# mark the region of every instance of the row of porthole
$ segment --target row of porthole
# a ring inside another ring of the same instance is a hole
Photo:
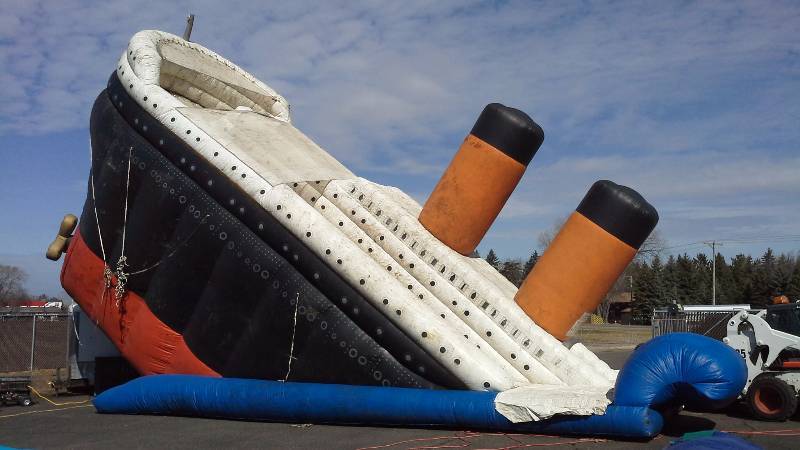
[[[460,364],[460,360],[455,358],[454,362],[457,366]],[[446,351],[445,347],[441,347],[439,352],[443,353]],[[365,285],[365,280],[362,279],[358,282],[362,285]],[[231,168],[232,172],[237,170],[237,166],[232,166]],[[244,207],[239,209],[240,214],[244,214]],[[397,315],[402,315],[402,310],[396,310]],[[224,233],[220,233],[220,238],[224,240],[226,237],[221,236],[226,233],[222,232]],[[230,201],[231,204],[235,204],[235,199],[231,198]],[[311,238],[311,233],[307,231],[306,236]],[[187,135],[191,134],[191,130],[187,129],[186,132]],[[342,264],[341,259],[337,259],[337,264]],[[246,179],[246,174],[242,173],[241,177]],[[262,189],[260,192],[262,195],[265,194],[265,190]],[[196,142],[200,142],[200,137],[196,137]],[[291,219],[291,214],[287,214],[287,219]],[[263,224],[259,224],[259,229],[263,229]],[[171,117],[171,122],[175,122],[175,118]],[[218,156],[218,152],[214,152],[214,157]],[[365,223],[365,219],[361,219],[361,224]],[[420,366],[420,370],[424,372],[424,367]],[[143,99],[146,103],[147,100],[146,95]],[[153,104],[153,108],[157,108],[157,104]],[[209,179],[209,186],[211,186],[212,181]],[[135,119],[135,123],[138,124],[138,119],[139,118]],[[160,140],[160,144],[163,145],[163,140],[164,139]],[[146,124],[144,127],[144,131],[147,131]],[[422,300],[423,296],[424,295],[420,294],[419,296]],[[333,196],[338,198],[338,193]],[[118,104],[122,107],[122,101]],[[228,246],[232,251],[232,246],[228,245]],[[488,387],[488,381],[484,386]],[[315,274],[317,279],[318,279],[318,274]],[[277,279],[275,284],[274,282],[272,287],[277,283]],[[132,84],[128,87],[133,88]],[[312,198],[312,202],[316,199]],[[343,225],[341,221],[339,225]],[[383,240],[383,236],[381,236],[381,240]],[[297,255],[295,255],[295,259],[297,259]],[[363,194],[360,198],[363,199]],[[199,214],[194,214],[194,215],[199,216]],[[413,269],[413,262],[411,266]],[[296,182],[294,186],[297,186]],[[354,210],[352,214],[355,214]],[[353,311],[357,311],[357,307],[356,309]],[[372,251],[371,247],[369,250]],[[262,278],[264,278],[263,275],[262,273]],[[124,76],[124,71],[122,73]],[[199,213],[199,211],[194,212]],[[316,182],[319,184],[319,181]],[[277,208],[280,209],[280,206]],[[402,258],[402,255],[399,256]],[[468,314],[468,312],[465,313]]]
[[[463,313],[466,317],[470,314],[468,310],[464,310]],[[402,253],[398,255],[401,260],[405,258]],[[409,267],[413,269],[415,264],[410,262]],[[435,286],[435,281],[431,280],[430,282],[431,286]],[[421,294],[417,295],[421,300],[425,297]],[[413,290],[413,286],[408,284],[408,289]],[[441,318],[444,319],[446,318],[445,314],[440,314]],[[391,266],[387,266],[387,270],[390,271],[392,270]],[[355,215],[355,211],[351,209],[351,215]],[[453,305],[457,307],[457,302],[453,300]],[[339,226],[343,226],[343,222],[339,221]],[[384,236],[380,235],[380,240],[383,240]],[[363,223],[366,221],[362,218],[361,221]],[[363,194],[359,196],[363,200]],[[361,244],[361,238],[357,241]],[[335,199],[338,194],[334,194]],[[465,334],[465,338],[469,338]],[[351,192],[354,192],[354,188]],[[403,236],[406,236],[405,232]],[[395,226],[395,231],[397,228]]]
[[[460,359],[457,358],[453,361],[455,365],[460,365]],[[440,353],[446,353],[446,347],[440,347]],[[325,254],[330,256],[331,250],[326,248]],[[365,285],[365,280],[363,278],[358,282],[362,285]],[[388,306],[388,299],[383,299],[383,304]],[[397,315],[401,315],[402,311],[398,309],[395,311]],[[391,266],[387,266],[387,270],[391,271],[392,270]],[[340,227],[344,225],[342,221],[338,223]],[[363,243],[363,239],[358,239],[358,243]],[[351,210],[351,215],[355,215],[355,211]],[[346,303],[346,298],[342,299],[343,304]],[[427,332],[423,332],[423,337],[427,336]],[[334,198],[338,198],[338,194],[334,194]],[[365,223],[365,219],[361,219],[361,223]],[[465,311],[465,315],[469,315],[469,311]],[[342,263],[340,259],[336,261],[340,264]],[[489,387],[488,381],[485,385],[485,387]],[[409,285],[409,289],[413,289],[413,286]],[[398,256],[402,259],[403,258],[402,254]],[[421,293],[419,298],[424,298]],[[277,209],[280,209],[280,205],[277,205]],[[310,233],[307,233],[307,237],[310,237]],[[444,314],[442,314],[442,318],[445,318]],[[413,263],[411,263],[411,267],[413,268]]]
[[[439,260],[433,256],[430,263],[435,269],[435,264]],[[471,299],[476,299],[477,295],[477,291],[473,291],[470,296]],[[407,237],[407,233],[403,232],[400,237],[404,241]],[[454,273],[449,279],[452,283],[455,280],[456,276]],[[423,256],[426,254],[426,250],[422,249],[419,256]],[[516,359],[516,353],[511,353],[510,355],[511,359]],[[525,348],[529,346],[530,341],[526,340],[524,343]],[[465,316],[469,316],[469,310],[464,310],[463,313]],[[363,200],[365,195],[361,194],[358,197],[359,200]],[[507,320],[505,319],[501,322],[501,326],[505,326]],[[526,364],[522,367],[526,370],[529,370],[529,365]],[[430,285],[435,286],[435,280],[430,280]],[[350,191],[352,195],[356,190],[355,186]],[[452,301],[453,306],[457,306],[457,301]],[[487,336],[491,336],[491,331],[486,331]],[[462,284],[462,290],[466,286]],[[484,302],[487,306],[488,306],[488,302]],[[402,260],[402,253],[400,257]],[[409,290],[411,287],[409,284]],[[390,268],[386,268],[390,270]],[[413,269],[413,263],[412,266]]]
[[[457,287],[458,287],[455,282],[456,278],[456,274],[454,273],[449,277],[449,281]],[[438,258],[432,256],[430,263],[435,269]],[[470,299],[475,300],[477,299],[477,291],[473,291],[470,295]],[[407,233],[403,232],[400,236],[401,240],[405,240],[407,237]],[[420,256],[424,256],[427,250],[423,249],[420,252]],[[363,201],[364,195],[359,193],[358,199]],[[462,283],[460,290],[466,289],[466,283]],[[356,188],[352,186],[351,193],[352,194],[356,192]],[[444,264],[439,272],[444,273],[445,269]],[[488,301],[483,303],[488,306]],[[468,311],[465,311],[465,315],[468,315]],[[434,281],[431,281],[431,285],[433,286]],[[502,326],[506,326],[503,323]]]
[[[465,316],[469,316],[470,312],[468,310],[464,310],[463,313]],[[404,259],[404,255],[401,252],[398,256],[400,260]],[[431,286],[435,286],[435,282],[436,281],[432,280],[429,282]],[[414,263],[410,263],[409,267],[413,269],[415,267]],[[413,285],[408,285],[408,290],[413,290]],[[402,235],[402,239],[406,238],[408,234],[404,233]],[[421,294],[417,295],[421,300],[425,297]],[[351,209],[351,215],[355,215],[356,211]],[[387,266],[387,271],[392,271],[391,266]],[[457,307],[457,301],[452,301],[453,305]],[[379,239],[384,241],[384,236],[380,235]],[[363,194],[359,195],[359,199],[363,200]],[[343,222],[339,221],[339,226],[343,226]],[[365,223],[365,219],[361,219],[361,223]],[[475,294],[473,291],[472,298],[475,298]],[[361,244],[361,238],[357,241]],[[355,191],[354,187],[351,193]],[[441,318],[445,318],[443,314]],[[337,193],[333,195],[336,197]],[[422,251],[424,254],[425,250]],[[452,276],[451,279],[452,282]]]
[[[457,365],[460,365],[460,359],[454,359],[454,363]],[[465,316],[469,316],[470,312],[467,309],[463,312]],[[446,350],[444,346],[440,348],[440,353],[445,353]],[[391,265],[387,266],[387,271],[392,271],[392,266]],[[413,286],[411,285],[406,286],[409,290],[413,290]],[[356,210],[351,210],[351,215],[356,215]],[[431,286],[435,286],[435,281],[431,280],[430,283]],[[380,234],[379,239],[384,241],[384,236]],[[428,333],[423,332],[421,337],[426,337]],[[399,259],[404,259],[403,254],[399,254]],[[363,200],[363,194],[359,196],[359,200]],[[414,269],[414,263],[410,263],[410,267]],[[423,299],[424,297],[421,293],[418,298]],[[361,219],[361,224],[365,223],[365,219]],[[343,222],[339,221],[339,226],[343,226]],[[384,299],[384,304],[388,304],[388,300]],[[334,198],[338,198],[338,194],[334,194]],[[457,301],[453,301],[453,305],[457,305]],[[446,315],[442,314],[440,316],[444,319]],[[516,358],[516,355],[512,354],[512,359]],[[361,243],[363,239],[358,239],[358,242]],[[464,337],[468,339],[467,335]],[[351,193],[355,192],[353,190]]]
[[[220,239],[224,240],[227,239],[227,235],[224,231],[219,234]],[[269,274],[266,270],[261,273],[262,278],[267,279],[269,278]],[[376,380],[380,380],[382,376],[379,371],[376,371]],[[200,210],[196,210],[193,214],[195,218],[199,217]],[[275,288],[279,287],[279,283],[276,279],[273,283],[273,287]],[[229,245],[234,243],[230,241],[228,247],[231,251],[236,245]],[[235,204],[235,199],[231,198],[230,201],[231,205]],[[243,207],[239,209],[240,214],[244,214],[244,209]],[[259,223],[259,229],[263,230],[263,223]],[[236,171],[238,166],[232,166],[231,170]],[[425,372],[424,367],[420,366],[419,368],[421,372]],[[164,140],[162,138],[159,142],[161,146],[164,144]],[[314,274],[315,279],[319,279],[319,273]],[[191,130],[186,129],[186,133],[187,135],[191,134]],[[147,132],[147,126],[143,124],[143,130]],[[266,192],[263,188],[260,192],[263,196]],[[354,314],[358,314],[358,308],[354,308]],[[306,236],[311,238],[311,233],[307,231]],[[138,126],[139,121],[137,117],[134,121]],[[209,180],[209,187],[213,184],[213,180]],[[242,173],[241,177],[246,179],[246,174]],[[196,142],[200,142],[200,137],[196,137]],[[291,220],[291,214],[287,214],[287,218]],[[171,122],[175,122],[175,118],[171,117]],[[363,285],[365,281],[363,279],[359,281]],[[336,261],[341,265],[341,258]],[[260,269],[260,265],[254,263],[254,267],[258,266]],[[216,157],[219,153],[215,151],[214,156]],[[146,103],[147,100],[146,95],[143,99]],[[157,108],[157,104],[153,104],[153,108]],[[388,383],[388,380],[383,380],[384,384]],[[183,158],[181,162],[184,163],[187,161]],[[123,103],[119,102],[120,107],[122,107]],[[286,297],[286,291],[282,297]],[[114,99],[116,100],[117,96],[115,94]],[[294,259],[298,259],[296,254]],[[128,87],[133,88],[132,84]],[[398,315],[400,314],[400,310],[398,310]],[[277,209],[281,209],[279,205]],[[191,205],[193,210],[194,205]],[[267,276],[264,276],[265,272]],[[124,76],[124,71],[122,73]],[[317,184],[319,184],[318,180]]]

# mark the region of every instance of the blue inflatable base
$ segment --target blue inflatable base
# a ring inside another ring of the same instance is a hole
[[[99,413],[180,415],[279,422],[419,426],[433,426],[560,435],[602,436],[632,438],[649,438],[658,434],[663,426],[662,415],[646,407],[610,406],[604,415],[578,416],[558,416],[544,421],[514,424],[495,411],[494,402],[496,392],[437,390],[283,382],[245,379],[203,377],[186,375],[155,375],[140,378],[106,391],[95,398],[94,404]]]
[[[100,413],[164,414],[284,422],[418,426],[434,426],[561,435],[602,436],[626,438],[650,438],[659,433],[663,425],[663,417],[657,410],[683,405],[723,405],[739,397],[747,378],[745,365],[738,353],[721,342],[697,334],[675,333],[652,339],[634,352],[618,375],[614,401],[603,415],[579,416],[558,416],[538,422],[514,424],[498,413],[494,408],[495,392],[416,389],[266,381],[248,379],[216,378],[182,375],[157,375],[140,378],[105,392],[95,399],[94,404]]]

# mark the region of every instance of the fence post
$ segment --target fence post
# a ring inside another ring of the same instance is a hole
[[[33,375],[34,365],[35,344],[36,332],[36,314],[32,314],[32,335],[31,340],[30,363],[30,368],[31,376]]]

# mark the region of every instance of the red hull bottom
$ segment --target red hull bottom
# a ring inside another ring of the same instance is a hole
[[[106,334],[130,363],[143,375],[173,373],[221,376],[198,359],[189,348],[181,335],[159,320],[151,311],[142,297],[133,292],[126,291],[118,306],[115,295],[116,278],[113,278],[112,287],[106,287],[103,275],[104,269],[104,262],[89,249],[78,231],[70,241],[61,274],[61,283],[69,295],[80,305],[83,310]]]

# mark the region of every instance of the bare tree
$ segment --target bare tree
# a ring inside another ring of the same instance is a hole
[[[27,278],[27,274],[19,267],[7,265],[0,265],[0,304],[7,304],[12,301],[16,300],[26,295],[23,285]]]
[[[556,219],[553,224],[549,229],[541,231],[538,236],[537,239],[540,249],[544,252],[548,248],[550,244],[561,229],[567,220],[569,216],[563,216]]]
[[[649,262],[653,257],[657,256],[662,257],[667,246],[667,242],[663,237],[658,229],[654,229],[638,250],[635,259],[638,262]]]

